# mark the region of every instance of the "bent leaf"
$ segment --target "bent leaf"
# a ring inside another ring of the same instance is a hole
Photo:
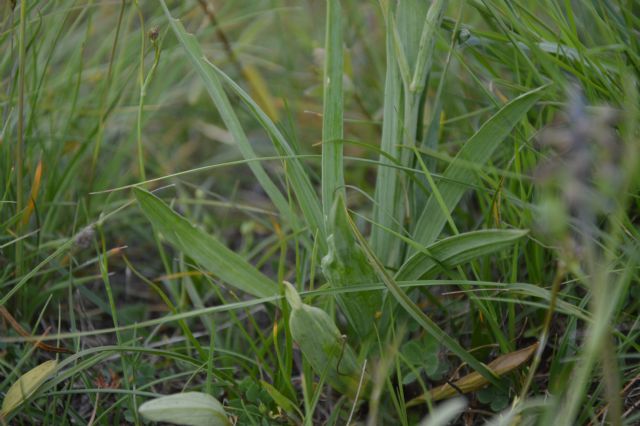
[[[305,418],[303,414],[298,408],[294,402],[284,395],[279,391],[272,385],[264,380],[260,380],[262,387],[269,395],[279,407],[283,409],[288,415],[298,414],[301,418]]]
[[[303,303],[299,295],[293,286],[285,280],[285,296],[292,309],[289,321],[291,336],[299,347],[304,356],[315,372],[337,391],[352,397],[357,394],[362,370],[354,351],[340,332],[332,318],[324,310]],[[362,390],[363,394],[367,393],[366,385]]]
[[[142,404],[138,410],[141,415],[147,419],[153,421],[192,426],[227,426],[231,425],[229,420],[221,403],[216,399],[210,395],[199,392],[187,392],[183,393],[165,396],[148,401]]]
[[[41,385],[47,380],[52,377],[56,370],[58,364],[58,360],[50,360],[41,364],[24,374],[10,387],[5,396],[0,413],[0,417],[4,417],[34,394]]]
[[[490,383],[486,379],[476,372],[473,372],[454,382],[453,386],[447,383],[429,391],[429,397],[431,401],[436,401],[452,397],[458,395],[460,392],[467,393],[478,390]],[[526,362],[535,352],[538,347],[539,343],[536,343],[523,349],[500,356],[488,364],[488,368],[492,370],[497,376],[502,376],[517,368]],[[406,406],[415,406],[427,400],[427,395],[422,395],[408,402]]]
[[[228,248],[216,238],[203,232],[197,228],[186,219],[175,212],[163,202],[151,193],[134,187],[134,193],[142,210],[157,231],[162,234],[167,241],[188,256],[229,284],[247,293],[260,298],[278,295],[278,286],[266,276],[259,271],[242,257]]]
[[[497,251],[509,246],[514,242],[528,234],[527,230],[484,230],[465,233],[443,239],[429,246],[425,252],[418,252],[407,260],[396,274],[395,279],[399,281],[418,279],[436,270],[440,267],[450,267],[470,261],[477,257]]]

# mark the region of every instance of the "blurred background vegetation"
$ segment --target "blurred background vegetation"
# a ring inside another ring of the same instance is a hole
[[[323,284],[318,258],[302,249],[253,176],[156,1],[3,1],[0,8],[0,305],[6,312],[0,333],[0,394],[27,369],[57,355],[25,342],[12,318],[31,334],[67,332],[65,340],[47,342],[81,353],[34,401],[13,414],[10,424],[141,423],[135,401],[197,385],[224,401],[238,424],[301,423],[300,411],[288,408],[259,380],[266,380],[300,407],[300,378],[278,373],[280,351],[292,350],[272,328],[282,320],[280,310],[260,304],[218,313],[195,314],[179,322],[163,322],[161,317],[248,299],[222,288],[188,257],[164,244],[138,209],[127,186],[142,183],[178,211],[273,278],[300,281],[308,289]],[[566,392],[589,319],[605,315],[615,368],[598,363],[583,389],[586,396],[576,422],[640,422],[638,412],[638,217],[637,172],[640,3],[636,1],[450,0],[437,35],[417,136],[424,160],[437,179],[464,143],[506,102],[543,85],[545,95],[500,145],[488,164],[475,167],[479,179],[451,214],[460,231],[494,228],[531,229],[532,233],[509,250],[476,259],[470,267],[439,276],[456,280],[466,277],[491,283],[531,283],[547,292],[535,301],[530,294],[489,289],[481,292],[501,333],[490,329],[482,312],[470,305],[463,290],[419,297],[422,306],[480,360],[488,362],[506,349],[515,350],[537,341],[544,329],[550,338],[531,390],[537,396]],[[326,2],[306,0],[168,1],[170,13],[194,34],[206,57],[252,95],[303,160],[315,186],[320,187]],[[344,48],[345,170],[349,207],[363,217],[371,217],[382,128],[386,67],[384,9],[388,1],[343,0]],[[436,345],[430,349],[417,328],[409,324],[397,371],[385,390],[378,424],[414,424],[427,413],[427,406],[407,409],[401,399],[420,393],[415,376],[422,374],[430,388],[456,375],[459,363]],[[465,424],[479,424],[510,405],[525,379],[524,371],[514,376],[509,392],[491,387],[474,395],[464,417]],[[245,106],[229,91],[232,105],[258,157],[278,156],[269,138]],[[316,424],[344,424],[351,410],[349,401],[328,393],[307,417]],[[283,162],[272,158],[262,163],[285,194],[290,188]],[[558,292],[559,317],[545,330],[545,317]],[[429,188],[416,163],[422,189],[410,201],[422,206]],[[419,38],[422,21],[413,29],[410,17],[399,31]],[[604,299],[614,291],[615,306],[591,304],[593,295]],[[353,217],[367,236],[372,226],[360,216]],[[610,284],[588,283],[598,273],[611,278]],[[600,381],[602,368],[617,375],[610,383]],[[137,329],[132,324],[158,318],[154,326]],[[358,407],[355,418],[367,419],[367,405]],[[617,403],[618,417],[606,417],[609,408]],[[599,268],[583,268],[590,258]],[[125,325],[130,329],[101,331]]]

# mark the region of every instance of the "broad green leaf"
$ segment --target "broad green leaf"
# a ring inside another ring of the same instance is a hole
[[[3,400],[2,407],[0,411],[0,418],[7,416],[8,414],[34,394],[45,381],[52,377],[56,370],[58,364],[58,360],[50,360],[41,364],[24,374],[15,382],[11,386],[7,392]]]
[[[482,230],[461,234],[443,239],[431,245],[424,250],[413,255],[405,262],[395,276],[395,280],[402,281],[417,279],[424,277],[442,268],[450,268],[469,261],[477,257],[504,249],[526,235],[529,231],[523,230]]]
[[[328,218],[336,196],[344,191],[343,160],[343,46],[341,10],[340,0],[328,0],[326,12],[325,56],[324,76],[322,144],[322,200],[324,216]]]
[[[141,415],[150,421],[170,423],[179,425],[196,426],[230,426],[231,424],[221,403],[211,395],[199,392],[185,392],[161,397],[146,402],[141,405],[138,410]]]
[[[404,0],[397,3],[395,18],[400,42],[404,52],[409,70],[411,76],[417,68],[421,39],[425,29],[426,19],[429,7],[429,3],[421,0]]]
[[[197,228],[186,219],[173,211],[165,203],[149,192],[135,188],[134,193],[144,213],[157,231],[171,244],[214,274],[231,285],[247,293],[257,297],[269,297],[279,294],[278,285],[259,271],[242,257],[228,248],[214,237],[207,234]]]
[[[211,98],[218,109],[222,119],[231,134],[243,157],[248,160],[257,158],[255,153],[243,129],[215,72],[206,60],[199,44],[193,35],[187,32],[179,20],[172,17],[164,1],[161,0],[161,4],[177,39],[183,47],[191,63],[203,82]],[[262,187],[283,217],[294,229],[298,229],[297,223],[298,219],[284,196],[268,175],[259,161],[251,161],[247,164]]]
[[[478,165],[485,164],[498,146],[511,132],[514,128],[540,98],[546,85],[521,95],[508,103],[486,122],[482,126],[462,147],[455,158],[466,161],[471,161]],[[458,165],[455,160],[446,168],[438,187],[439,191],[449,212],[456,206],[468,188],[476,179],[476,173],[468,168]],[[431,194],[415,226],[413,237],[420,244],[429,245],[439,236],[446,222],[446,216],[435,197]],[[408,255],[415,254],[415,249],[410,248]]]
[[[306,359],[318,375],[339,392],[353,396],[357,394],[361,383],[365,386],[362,390],[363,394],[367,393],[366,384],[361,382],[362,369],[354,351],[340,331],[331,317],[322,309],[303,303],[295,288],[289,282],[284,282],[286,298],[292,309],[289,321],[289,326],[292,338],[296,342]]]

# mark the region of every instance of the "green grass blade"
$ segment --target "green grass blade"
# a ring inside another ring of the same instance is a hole
[[[429,72],[431,67],[436,37],[436,32],[439,27],[446,4],[446,0],[434,0],[428,11],[423,27],[418,49],[416,63],[411,83],[409,88],[411,92],[422,92]]]
[[[457,154],[456,159],[482,164],[486,163],[500,143],[507,137],[518,123],[536,103],[540,98],[546,85],[528,92],[511,101],[503,107],[492,117],[468,140]],[[413,236],[416,241],[425,245],[432,243],[440,234],[447,220],[438,202],[434,196],[430,196],[416,224]],[[447,180],[439,184],[439,191],[450,212],[456,206],[466,191],[468,186],[454,183],[448,180],[452,180],[470,185],[474,183],[476,174],[472,171],[465,167],[459,167],[455,161],[447,167],[443,175]],[[410,250],[408,254],[413,254],[416,250]]]
[[[160,1],[176,37],[184,49],[195,70],[201,78],[210,96],[217,108],[224,122],[245,159],[253,159],[257,157],[225,93],[215,72],[207,62],[199,44],[193,35],[187,32],[179,20],[172,17],[164,1]],[[271,200],[282,215],[291,225],[296,230],[297,218],[286,199],[259,162],[249,162],[248,165]]]
[[[197,228],[186,219],[176,213],[162,201],[152,194],[140,189],[134,189],[135,195],[144,213],[157,231],[175,247],[229,284],[247,293],[257,297],[269,297],[279,294],[278,286],[238,254],[229,249],[214,237],[203,232]]]
[[[477,257],[498,251],[507,247],[526,235],[529,231],[521,230],[482,230],[461,234],[440,240],[426,248],[425,252],[421,251],[416,253],[405,262],[395,276],[396,281],[418,279],[433,272],[438,271],[440,267],[452,268],[458,265],[472,260]]]
[[[382,226],[373,226],[371,236],[371,242],[372,248],[381,261],[390,266],[396,266],[400,256],[401,241],[388,232],[384,228],[390,229],[396,232],[401,233],[401,219],[404,213],[403,204],[401,200],[401,193],[399,170],[387,166],[396,163],[391,159],[400,157],[399,147],[402,143],[402,125],[403,119],[402,84],[395,53],[390,25],[387,24],[386,36],[387,70],[385,81],[381,149],[386,155],[381,155],[379,160],[381,164],[377,169],[377,174],[373,208],[373,221]],[[392,18],[392,2],[387,3],[387,22]]]
[[[340,0],[328,0],[327,5],[325,49],[324,86],[324,94],[322,138],[322,195],[323,213],[328,219],[337,191],[344,192],[343,159],[343,48],[341,9]]]
[[[284,160],[291,183],[304,217],[308,224],[312,235],[316,235],[314,230],[319,229],[319,242],[323,254],[326,250],[326,238],[324,222],[322,215],[322,210],[318,198],[312,185],[308,174],[305,170],[304,166],[282,133],[269,117],[251,97],[237,84],[217,67],[207,61],[220,77],[240,98],[253,114],[258,121],[272,138],[276,145],[276,149],[283,155],[290,157]]]
[[[339,194],[333,206],[330,218],[334,233],[328,238],[328,253],[322,260],[322,272],[333,288],[342,288],[365,283],[371,283],[377,281],[377,276],[358,244],[352,232],[343,196]],[[380,292],[357,292],[337,296],[338,303],[348,322],[362,340],[373,331],[376,312],[382,309],[382,296]]]
[[[389,291],[396,300],[419,325],[439,342],[446,347],[463,361],[493,384],[501,388],[504,387],[495,375],[483,364],[461,346],[455,339],[451,337],[422,311],[407,295],[400,287],[394,278],[390,276],[384,267],[377,258],[369,246],[366,240],[359,231],[349,216],[348,218],[354,233],[361,246],[374,269]]]

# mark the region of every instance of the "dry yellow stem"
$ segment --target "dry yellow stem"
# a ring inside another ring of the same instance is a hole
[[[449,398],[458,395],[460,392],[467,393],[480,389],[487,385],[489,382],[477,372],[473,372],[453,382],[453,386],[448,383],[435,388],[429,391],[429,400],[436,401]],[[535,352],[539,345],[536,341],[534,345],[500,356],[486,366],[498,376],[506,374],[524,364]],[[415,406],[427,400],[427,395],[421,395],[408,402],[407,406]]]

